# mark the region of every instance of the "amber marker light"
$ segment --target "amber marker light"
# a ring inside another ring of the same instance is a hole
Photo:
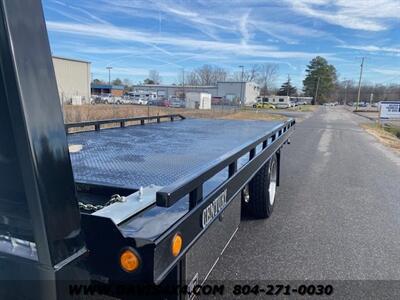
[[[174,257],[178,256],[181,251],[183,243],[183,241],[182,236],[178,233],[176,234],[175,234],[172,240],[171,249],[172,254]]]
[[[123,250],[123,251],[120,256],[120,264],[123,270],[127,272],[132,272],[138,269],[140,265],[140,261],[138,256],[133,250],[128,248],[128,249]]]

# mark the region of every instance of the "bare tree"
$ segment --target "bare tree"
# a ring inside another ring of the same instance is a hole
[[[148,79],[149,79],[153,82],[155,83],[153,84],[160,84],[162,80],[162,78],[157,70],[150,70],[149,72]]]
[[[216,85],[218,81],[226,81],[227,75],[227,74],[226,70],[220,67],[215,66],[206,64],[201,67],[194,70],[194,72],[189,73],[189,77],[187,81],[189,82],[191,81],[196,82],[201,85]]]
[[[276,64],[265,63],[260,65],[258,82],[261,86],[261,90],[260,94],[263,95],[267,95],[273,87],[278,75],[279,68],[280,67]]]
[[[384,100],[394,100],[400,98],[400,85],[395,83],[385,85],[383,84],[375,84],[364,82],[361,89],[360,101],[369,101],[372,93],[373,95],[373,101],[376,102]],[[357,101],[358,86],[354,80],[344,80],[337,83],[335,92],[332,96],[332,99],[341,103],[349,103]]]
[[[254,64],[244,70],[242,79],[242,72],[235,72],[231,78],[235,81],[242,81],[240,80],[251,82],[257,82],[261,87],[261,95],[265,95],[272,92],[275,87],[274,85],[278,75],[279,68],[277,64],[263,63],[265,64]]]
[[[200,85],[200,81],[198,77],[196,72],[194,71],[190,71],[192,72],[188,72],[185,76],[185,84],[188,85],[194,85],[192,86]]]
[[[211,85],[213,80],[213,73],[212,75],[213,70],[211,65],[205,65],[200,68],[196,69],[195,71],[200,81],[200,84],[203,85]]]
[[[220,67],[213,67],[212,78],[212,84],[216,85],[218,81],[226,81],[227,78],[227,74],[226,70]]]
[[[231,78],[232,78],[233,81],[243,81],[241,80],[248,82],[256,82],[260,76],[260,71],[261,65],[259,64],[254,64],[249,67],[244,69],[243,74],[243,79],[242,76],[242,72],[240,71],[234,72]]]

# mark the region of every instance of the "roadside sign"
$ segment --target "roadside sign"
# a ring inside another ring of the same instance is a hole
[[[380,119],[400,119],[400,101],[381,101],[380,103],[379,116]]]

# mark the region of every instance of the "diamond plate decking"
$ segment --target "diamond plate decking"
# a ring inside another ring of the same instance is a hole
[[[220,120],[188,119],[181,121],[158,123],[95,131],[76,133],[68,135],[68,141],[70,145],[82,145],[82,150],[70,154],[76,182],[113,186],[134,189],[152,184],[163,186],[167,185],[187,175],[203,165],[269,132],[282,122]]]

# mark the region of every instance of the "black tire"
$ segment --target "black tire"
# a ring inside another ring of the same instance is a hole
[[[249,201],[246,205],[247,206],[246,211],[252,216],[259,219],[266,218],[270,217],[272,213],[275,202],[278,171],[278,165],[276,155],[274,155],[257,173],[248,185]],[[270,187],[275,190],[271,195],[270,191]],[[274,186],[270,185],[273,184]]]

